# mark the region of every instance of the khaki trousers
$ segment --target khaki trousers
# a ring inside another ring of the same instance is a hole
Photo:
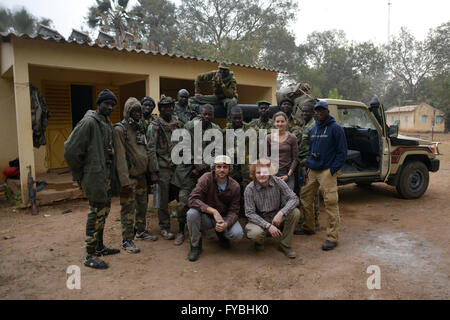
[[[327,236],[327,240],[334,242],[338,242],[338,232],[340,221],[338,201],[337,174],[332,175],[330,169],[320,170],[314,170],[310,169],[308,173],[308,180],[305,186],[302,187],[300,197],[301,204],[304,211],[305,221],[303,225],[304,230],[309,231],[315,231],[315,225],[314,202],[315,195],[320,188],[322,190],[327,216],[328,214]]]
[[[282,235],[280,239],[280,243],[287,247],[291,247],[291,242],[294,230],[298,222],[300,215],[299,209],[295,208],[292,211],[288,212],[286,216],[283,217],[282,222]],[[249,222],[245,227],[247,238],[259,244],[264,244],[266,236],[266,230],[259,226],[255,224]],[[266,222],[272,222],[271,221]]]

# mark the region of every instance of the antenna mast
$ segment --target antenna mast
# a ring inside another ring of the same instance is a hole
[[[391,0],[388,0],[388,45],[390,42],[390,13],[391,3],[392,5]]]

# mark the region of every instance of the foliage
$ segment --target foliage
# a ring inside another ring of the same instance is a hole
[[[129,14],[129,10],[127,10],[129,0],[96,0],[96,4],[89,7],[86,19],[88,26],[92,28],[99,27],[104,32],[113,32],[115,36],[115,40],[117,44],[122,45],[123,41],[125,38],[125,32],[129,32],[134,33],[131,27],[131,19]]]
[[[21,33],[30,35],[34,35],[38,30],[40,24],[51,27],[52,25],[52,20],[45,18],[38,18],[34,16],[23,7],[19,9],[14,10],[10,10],[2,7],[0,7],[0,32],[13,32],[21,34]]]
[[[264,38],[272,31],[288,24],[295,16],[294,6],[295,2],[291,0],[212,0],[182,0],[182,5],[178,8],[179,26],[185,47],[177,45],[175,49],[177,53],[186,52],[190,54],[193,47],[203,44],[202,55],[209,58],[234,61],[239,58],[244,59],[250,63],[255,64],[259,62],[260,53],[263,48]]]
[[[131,10],[130,15],[132,18],[132,23],[133,27],[140,39],[145,39],[155,50],[171,52],[174,42],[178,39],[178,34],[176,10],[176,6],[168,0],[138,0],[138,4]]]
[[[343,96],[341,95],[339,95],[338,90],[339,89],[335,88],[331,90],[330,90],[328,94],[328,98],[333,99],[343,99]]]

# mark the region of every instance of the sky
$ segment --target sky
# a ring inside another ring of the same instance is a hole
[[[347,39],[360,42],[369,40],[380,44],[388,41],[388,1],[392,3],[390,7],[391,27],[391,35],[397,34],[402,26],[406,27],[419,39],[423,39],[427,34],[430,28],[434,28],[450,20],[450,0],[329,0],[298,0],[299,6],[295,22],[290,26],[296,37],[297,44],[305,41],[308,34],[314,31],[323,31],[333,29],[343,30],[347,34]],[[56,29],[66,38],[70,35],[72,28],[80,29],[83,24],[89,6],[93,4],[96,0],[0,0],[0,5],[9,8],[24,6],[34,15],[40,17],[46,17],[52,19]],[[137,0],[131,0],[130,5],[136,4]],[[178,5],[182,0],[174,0]]]

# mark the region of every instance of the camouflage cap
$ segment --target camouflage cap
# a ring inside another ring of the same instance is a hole
[[[225,63],[226,62],[221,62],[219,65],[219,69],[228,69],[229,71],[230,67],[229,69],[229,64]]]
[[[158,105],[168,105],[173,104],[175,103],[174,99],[173,99],[169,96],[162,96],[159,102],[158,101]]]

